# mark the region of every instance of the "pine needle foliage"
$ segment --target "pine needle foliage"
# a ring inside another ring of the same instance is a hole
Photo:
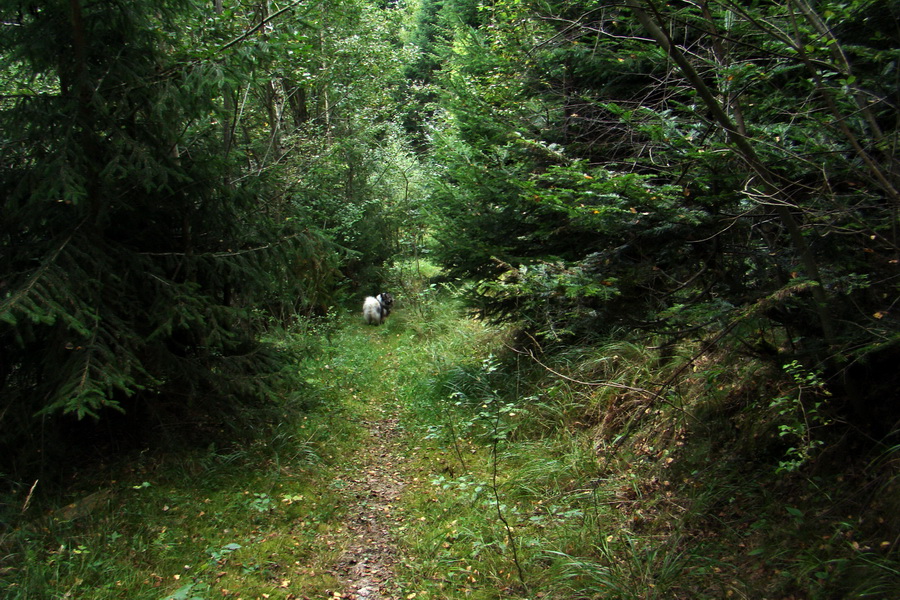
[[[432,76],[443,94],[434,129],[435,154],[447,173],[435,196],[436,258],[451,275],[475,280],[468,301],[493,320],[521,322],[542,345],[581,342],[621,327],[665,334],[670,345],[686,339],[724,340],[742,346],[776,366],[799,360],[810,372],[822,369],[830,387],[843,397],[842,417],[864,427],[877,439],[895,429],[897,408],[884,400],[896,386],[895,371],[884,367],[897,361],[897,157],[895,148],[897,84],[882,74],[894,71],[898,33],[889,20],[871,19],[874,3],[816,4],[795,0],[750,7],[727,1],[676,6],[649,0],[629,0],[621,5],[600,7],[584,2],[500,2],[482,11],[482,22],[458,25],[443,48],[445,65]],[[898,11],[895,1],[884,6],[891,15]]]
[[[296,295],[296,289],[273,284],[271,273],[284,272],[291,261],[322,246],[313,233],[277,223],[260,208],[260,201],[274,190],[267,177],[229,177],[240,170],[239,153],[227,154],[218,124],[222,70],[189,56],[184,22],[193,3],[173,0],[162,2],[16,2],[3,8],[4,33],[0,54],[12,60],[0,110],[0,211],[0,388],[2,392],[3,447],[16,446],[31,438],[35,414],[60,427],[60,416],[100,418],[112,410],[157,418],[202,421],[265,398],[282,375],[289,354],[257,341],[268,320],[255,307],[267,300],[270,311]]]

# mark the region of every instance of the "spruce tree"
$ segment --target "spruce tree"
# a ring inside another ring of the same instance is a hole
[[[258,205],[272,190],[265,177],[228,177],[239,171],[238,153],[225,154],[219,122],[221,112],[216,64],[190,56],[190,41],[182,38],[183,23],[195,17],[193,4],[182,0],[118,2],[22,1],[2,8],[3,34],[0,47],[9,74],[0,108],[0,208],[0,382],[4,449],[29,447],[27,441],[38,437],[35,416],[44,415],[44,432],[63,415],[102,418],[112,409],[142,418],[154,415],[154,428],[177,419],[208,420],[211,414],[225,415],[239,405],[264,398],[285,357],[257,341],[264,319],[254,318],[254,306],[265,297],[273,274],[285,269],[294,247],[305,234],[281,230]]]
[[[516,319],[536,334],[565,343],[621,327],[665,335],[670,344],[685,338],[724,339],[778,365],[796,359],[813,371],[822,370],[851,399],[853,420],[875,423],[893,418],[879,398],[896,384],[887,365],[900,355],[897,327],[897,152],[890,140],[896,133],[897,80],[882,76],[895,68],[897,32],[893,21],[871,19],[872,3],[820,6],[797,0],[750,7],[737,3],[667,4],[650,0],[630,0],[622,5],[601,7],[585,2],[494,3],[483,26],[457,29],[437,78],[445,92],[437,147],[448,174],[438,198],[438,257],[452,275],[476,279],[470,299],[483,313],[498,319]]]

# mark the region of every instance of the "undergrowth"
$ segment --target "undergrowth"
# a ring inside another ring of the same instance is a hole
[[[861,451],[848,444],[838,424],[827,420],[829,398],[814,373],[779,369],[723,348],[669,347],[667,355],[627,336],[542,355],[522,345],[512,333],[462,316],[450,290],[423,282],[402,289],[395,312],[382,327],[364,327],[355,311],[284,337],[283,344],[305,344],[307,358],[297,365],[305,388],[284,394],[279,418],[245,442],[167,453],[146,452],[80,475],[61,496],[23,488],[4,498],[4,527],[0,532],[0,592],[5,598],[164,599],[335,597],[340,585],[331,570],[346,542],[343,521],[350,517],[339,474],[353,467],[345,461],[362,442],[361,424],[387,408],[398,410],[407,451],[404,464],[396,466],[406,484],[398,512],[408,516],[397,534],[402,555],[396,575],[404,598],[543,599],[708,598],[900,598],[898,446]]]
[[[424,517],[405,537],[417,566],[405,575],[436,598],[900,598],[896,480],[896,451],[876,446],[868,455],[854,450],[827,416],[829,397],[819,377],[792,364],[782,370],[722,347],[703,351],[686,343],[662,358],[658,350],[624,337],[543,356],[516,346],[513,338],[496,336],[468,349],[468,359],[441,366],[406,404],[420,442],[415,457],[423,473],[406,497]]]
[[[341,489],[334,484],[330,471],[358,440],[351,407],[343,401],[345,390],[335,385],[325,361],[335,347],[328,342],[336,322],[304,321],[292,331],[275,334],[278,345],[301,349],[307,358],[295,366],[302,386],[288,390],[216,435],[217,440],[201,447],[186,439],[179,448],[169,443],[93,464],[70,467],[69,485],[57,489],[36,481],[33,486],[11,485],[2,499],[3,526],[0,535],[0,596],[13,600],[60,598],[199,599],[227,597],[286,598],[302,594],[321,596],[339,587],[329,568],[340,551],[342,523],[345,516]]]

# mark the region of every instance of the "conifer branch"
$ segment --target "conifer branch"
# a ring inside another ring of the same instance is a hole
[[[660,25],[662,18],[653,0],[642,0],[649,6],[646,10],[641,0],[626,0],[626,6],[631,8],[638,20],[654,40],[656,44],[668,54],[696,92],[737,153],[761,182],[768,204],[774,206],[777,215],[787,231],[793,247],[810,278],[821,284],[822,280],[817,261],[805,236],[803,229],[790,209],[797,205],[783,187],[778,187],[776,176],[769,167],[757,154],[752,144],[728,115],[719,101],[719,93],[708,85],[682,52]],[[828,310],[829,301],[823,285],[812,288],[813,308],[818,315],[824,339],[829,346],[835,346],[835,328]],[[647,10],[653,13],[652,18]]]
[[[172,252],[144,252],[138,253],[144,256],[174,256],[183,257],[189,254],[193,258],[203,258],[207,257],[218,258],[237,256],[266,250],[302,236],[307,232],[302,232],[285,237],[275,242],[247,249],[232,251],[200,253]]]
[[[293,3],[277,11],[271,15],[263,19],[257,24],[243,34],[221,47],[219,51],[221,52],[243,41],[255,33],[271,21],[275,19],[285,12],[291,10],[304,1],[305,0],[295,0]],[[301,20],[301,23],[311,28],[315,28],[311,24]]]
[[[40,266],[35,271],[26,283],[0,304],[0,315],[10,311],[26,296],[27,296],[44,275],[54,264],[59,255],[70,242],[84,221],[81,221],[66,238]]]

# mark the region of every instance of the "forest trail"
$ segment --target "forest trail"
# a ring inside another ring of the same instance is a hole
[[[412,466],[406,446],[409,442],[402,423],[404,387],[418,379],[419,367],[413,364],[418,353],[409,351],[408,330],[395,318],[379,328],[355,322],[343,330],[340,341],[333,346],[329,364],[324,367],[328,384],[342,408],[342,418],[353,423],[351,437],[339,442],[344,454],[332,468],[332,487],[339,493],[343,522],[331,541],[341,550],[328,570],[341,586],[331,593],[342,600],[398,600],[405,597],[397,576],[403,562],[402,535],[411,517],[402,505],[402,495],[411,478]]]
[[[400,558],[393,531],[405,520],[396,505],[405,483],[400,467],[403,459],[400,450],[398,416],[383,409],[373,409],[370,419],[362,424],[367,430],[366,438],[348,460],[340,476],[348,501],[346,527],[348,543],[335,568],[335,576],[343,583],[343,589],[335,597],[350,600],[392,600],[400,598],[394,569]]]

